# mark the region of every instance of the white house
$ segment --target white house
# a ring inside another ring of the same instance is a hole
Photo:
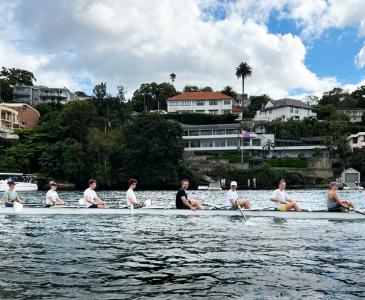
[[[192,125],[182,124],[184,132],[182,137],[184,142],[184,148],[185,152],[208,151],[242,150],[264,154],[267,151],[263,149],[264,145],[270,141],[277,145],[271,151],[273,155],[279,158],[290,157],[298,157],[298,155],[302,155],[306,157],[315,157],[318,150],[322,152],[323,156],[327,156],[328,152],[326,146],[313,144],[306,144],[302,141],[299,143],[292,145],[281,144],[277,143],[274,134],[259,133],[251,132],[250,137],[248,138],[242,138],[241,131],[241,126],[238,122],[232,124],[221,124],[199,125]]]
[[[256,115],[254,119],[256,121],[272,121],[278,119],[283,121],[294,120],[302,120],[309,117],[316,117],[316,115],[312,110],[311,106],[299,100],[285,98],[278,100],[271,100],[265,105],[263,109],[257,111]]]
[[[167,99],[167,111],[170,113],[195,113],[212,114],[219,115],[217,114],[232,113],[233,98],[219,92],[186,92]]]
[[[343,110],[338,110],[336,111],[344,114],[350,118],[350,122],[354,123],[361,122],[362,118],[363,115],[365,110],[363,109],[341,109]]]
[[[347,139],[347,142],[352,151],[353,151],[354,148],[364,148],[365,146],[365,132],[358,132],[358,133],[350,135]]]

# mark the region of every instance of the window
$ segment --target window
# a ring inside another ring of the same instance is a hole
[[[261,140],[259,139],[253,139],[252,141],[252,145],[255,146],[261,146]]]
[[[281,118],[283,120],[285,120],[285,115],[282,115]]]
[[[299,112],[298,108],[297,110],[296,108],[295,113],[298,114]]]
[[[204,106],[205,105],[205,101],[203,100],[198,100],[197,102],[196,100],[196,105],[199,106]]]
[[[199,140],[195,141],[191,141],[191,148],[200,148],[201,146],[201,141]]]
[[[194,130],[189,132],[190,134],[188,135],[193,136],[199,136],[199,130]]]
[[[179,102],[177,101],[170,101],[168,102],[169,106],[179,106]]]
[[[237,135],[239,132],[239,130],[237,129],[227,129],[226,132],[227,136],[229,134],[233,134]]]
[[[232,146],[237,147],[238,143],[238,142],[237,138],[233,139],[227,139],[227,146],[232,147]]]
[[[357,138],[353,138],[353,144],[357,144],[358,142],[358,138],[356,137]]]
[[[231,100],[224,100],[224,105],[230,105],[231,104]]]
[[[189,148],[190,146],[189,142],[184,142],[184,148]]]
[[[212,130],[201,130],[201,135],[212,135]]]
[[[217,147],[226,147],[226,140],[224,139],[220,140],[214,140],[214,146]]]
[[[218,105],[218,100],[209,100],[209,105]]]
[[[27,108],[26,106],[22,106],[22,112],[26,112]]]
[[[184,131],[183,136],[188,136],[189,134],[189,132],[188,131]]]
[[[269,110],[269,114],[272,114],[272,110]]]
[[[190,106],[191,105],[191,101],[180,101],[180,105],[183,106]]]
[[[221,130],[214,130],[213,133],[215,135],[225,135],[225,130],[223,129],[219,129]]]
[[[205,112],[205,110],[196,110],[195,112],[197,113],[204,114]]]
[[[290,107],[290,111],[292,114],[294,110],[293,107]]]
[[[213,147],[213,140],[203,140],[202,143],[202,147]]]
[[[219,115],[218,114],[218,110],[209,110],[209,114]]]

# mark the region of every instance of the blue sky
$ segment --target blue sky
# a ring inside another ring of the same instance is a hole
[[[54,86],[66,86],[73,90],[83,90],[90,93],[94,85],[102,81],[107,82],[109,93],[114,94],[118,85],[123,85],[130,96],[142,83],[169,81],[169,74],[173,72],[177,75],[175,85],[180,91],[186,85],[211,86],[217,91],[230,84],[240,93],[241,84],[234,74],[235,67],[242,61],[249,63],[253,69],[253,75],[247,79],[245,92],[251,95],[267,94],[275,98],[290,96],[302,99],[309,95],[319,95],[337,86],[352,90],[365,83],[364,73],[365,59],[365,1],[315,0],[237,0],[233,1],[211,0],[189,0],[181,1],[159,0],[125,0],[121,1],[101,0],[52,0],[1,0],[0,5],[0,66],[18,67],[33,71],[39,84]]]

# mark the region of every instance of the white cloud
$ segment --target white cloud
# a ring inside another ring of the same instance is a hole
[[[253,94],[266,93],[274,97],[288,96],[294,90],[306,91],[310,93],[320,93],[340,84],[333,78],[321,78],[309,70],[305,64],[306,49],[300,37],[290,34],[283,35],[269,33],[265,24],[272,10],[284,9],[304,25],[312,22],[307,16],[319,19],[326,7],[321,0],[307,1],[303,4],[298,0],[293,1],[285,0],[240,1],[226,6],[230,13],[222,21],[207,17],[205,10],[218,2],[211,0],[188,0],[182,1],[154,0],[148,1],[136,0],[112,1],[108,0],[50,1],[43,0],[31,1],[18,1],[17,9],[7,7],[9,25],[3,31],[0,43],[0,65],[20,67],[34,71],[39,83],[54,86],[67,86],[73,89],[80,89],[79,78],[88,78],[93,84],[105,80],[112,89],[121,84],[126,86],[129,92],[133,92],[141,83],[154,81],[159,82],[168,81],[170,72],[177,74],[176,87],[182,89],[185,84],[208,85],[220,90],[224,85],[232,85],[240,92],[241,82],[234,76],[235,68],[241,61],[246,61],[253,67],[253,76],[247,79],[246,92]],[[16,32],[17,41],[12,40]]]
[[[355,63],[358,68],[361,68],[365,66],[365,43],[364,45],[356,56],[355,59]]]

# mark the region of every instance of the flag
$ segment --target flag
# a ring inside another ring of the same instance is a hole
[[[250,139],[251,136],[249,131],[245,131],[243,129],[241,133],[243,138]]]

